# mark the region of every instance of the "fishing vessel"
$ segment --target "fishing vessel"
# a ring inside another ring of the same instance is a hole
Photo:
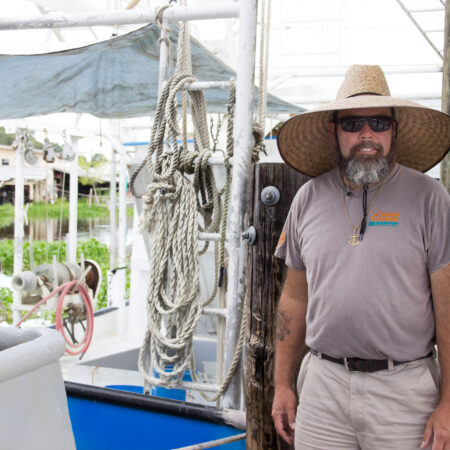
[[[45,125],[48,132],[66,130],[61,156],[70,180],[70,215],[67,262],[53,261],[28,273],[23,271],[24,167],[34,163],[32,141],[26,127],[17,128],[15,148],[15,202],[14,325],[21,324],[21,329],[0,328],[1,357],[16,369],[0,380],[0,389],[42,413],[42,422],[5,414],[0,442],[5,448],[152,449],[211,448],[275,448],[278,444],[264,444],[257,433],[269,433],[267,403],[264,420],[252,415],[250,427],[246,416],[256,396],[243,383],[244,339],[247,328],[247,379],[261,372],[260,393],[270,395],[270,382],[267,378],[273,357],[270,342],[257,341],[254,331],[265,326],[258,311],[243,311],[251,282],[252,245],[268,243],[260,229],[252,228],[248,217],[264,207],[266,216],[281,214],[275,207],[283,196],[283,186],[265,185],[266,191],[252,191],[255,164],[281,163],[274,141],[278,122],[322,102],[345,71],[341,51],[322,53],[332,42],[322,42],[320,55],[302,55],[307,62],[298,69],[296,59],[301,52],[278,55],[278,62],[285,60],[289,64],[276,68],[270,80],[268,60],[269,36],[276,26],[285,27],[284,42],[277,41],[281,50],[295,47],[294,29],[306,37],[319,34],[332,23],[337,35],[346,31],[344,22],[355,2],[320,2],[320,19],[301,19],[307,2],[273,3],[244,0],[207,2],[131,2],[128,9],[111,11],[77,10],[20,17],[0,18],[0,33],[16,30],[39,29],[57,34],[64,30],[104,26],[115,36],[93,44],[45,53],[0,56],[0,75],[5,92],[0,112],[0,120],[30,118],[22,123],[37,124],[31,118],[59,112],[79,113],[79,122],[69,126]],[[76,258],[77,233],[78,161],[80,139],[94,135],[81,126],[83,113],[111,122],[101,135],[111,145],[111,269],[108,275],[108,307],[95,312],[92,303],[100,277],[93,261]],[[387,76],[423,76],[432,81],[429,93],[416,92],[416,96],[437,102],[434,84],[442,78],[443,53],[416,21],[411,21],[411,6],[391,1],[401,13],[431,49],[427,65],[386,65]],[[239,27],[235,40],[234,69],[221,61],[188,31],[187,23],[213,22],[226,19],[228,33]],[[26,328],[23,315],[42,303],[41,309],[56,310],[56,329]],[[134,211],[130,259],[127,255],[126,201],[128,189],[134,193]],[[124,138],[125,130],[145,128],[150,139]],[[34,366],[22,364],[30,353],[44,355]],[[444,4],[438,0],[433,8],[443,24]],[[129,300],[126,296],[126,265],[131,269]],[[277,91],[284,99],[268,94],[268,79]],[[40,8],[56,9],[54,4],[34,0]],[[40,435],[58,429],[51,443]],[[116,158],[119,166],[119,191],[116,199]],[[24,387],[43,394],[39,402]],[[322,80],[316,86],[306,94],[306,88],[316,80]],[[258,90],[254,79],[259,56]],[[151,126],[141,119],[151,117]],[[207,120],[216,117],[215,127]],[[119,29],[132,24],[135,29]]]

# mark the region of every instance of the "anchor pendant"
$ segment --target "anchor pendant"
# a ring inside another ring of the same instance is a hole
[[[358,245],[360,242],[356,233],[356,229],[354,229],[350,239],[348,242],[350,245],[354,247]]]

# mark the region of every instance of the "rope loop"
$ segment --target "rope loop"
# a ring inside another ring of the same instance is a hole
[[[183,151],[180,156],[180,160],[179,167],[182,172],[189,174],[193,174],[195,169],[194,160],[199,157],[197,156],[200,155],[196,152],[190,151],[185,151],[183,148]]]
[[[173,6],[171,5],[173,4],[167,4],[157,8],[155,15],[155,23],[161,31],[165,34],[169,34],[171,30],[167,24],[168,23],[163,21],[163,15],[164,11]],[[166,36],[159,38],[159,42],[168,38]]]
[[[252,150],[252,161],[255,162],[259,161],[259,156],[261,152],[265,154],[266,154],[266,149],[264,141],[264,131],[262,127],[255,123],[252,128],[252,132],[254,140],[255,141]]]
[[[194,379],[193,336],[204,307],[213,301],[221,284],[222,293],[226,287],[225,237],[231,182],[231,158],[233,154],[233,134],[235,91],[235,82],[231,79],[227,126],[227,148],[225,154],[226,182],[222,192],[217,189],[214,173],[209,161],[212,154],[206,112],[206,104],[203,91],[182,90],[186,85],[197,81],[191,74],[190,54],[188,30],[181,27],[178,36],[177,73],[165,83],[159,98],[146,158],[130,178],[131,191],[136,195],[134,184],[139,171],[146,165],[153,179],[143,196],[143,212],[141,220],[141,228],[149,233],[152,244],[152,255],[147,302],[147,329],[138,360],[139,369],[147,384],[154,384],[154,376],[159,377],[158,385],[170,388],[178,386],[186,370],[190,370]],[[214,244],[215,278],[213,291],[204,302],[200,295],[199,257],[208,249],[209,241],[200,250],[198,236],[200,231],[220,233],[222,239]],[[239,343],[233,362],[216,398],[223,394],[238,364],[242,348],[243,332],[241,328]],[[194,132],[193,150],[187,147],[187,98],[189,98]],[[162,12],[169,4],[159,10],[156,20],[163,38],[168,28],[162,19]],[[179,126],[177,95],[181,89],[182,127]],[[182,144],[178,147],[178,141],[181,136]],[[220,198],[224,194],[223,206]]]

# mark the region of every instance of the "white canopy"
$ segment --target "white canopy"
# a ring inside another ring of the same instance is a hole
[[[156,109],[158,88],[160,29],[154,25],[148,25],[135,31],[101,42],[79,48],[51,53],[32,55],[0,55],[0,74],[2,98],[0,105],[0,119],[20,118],[66,111],[91,114],[103,118],[120,118],[146,116],[152,115]],[[224,81],[236,76],[235,72],[219,60],[198,42],[193,38],[191,44],[193,76],[200,81]],[[207,90],[205,94],[209,112],[224,112],[228,99],[228,90]],[[268,111],[272,113],[297,113],[303,109],[270,95],[268,95]],[[171,36],[176,54],[177,30],[173,27]]]

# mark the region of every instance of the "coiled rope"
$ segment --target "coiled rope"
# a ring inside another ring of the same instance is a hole
[[[225,289],[224,277],[226,264],[225,249],[225,235],[231,183],[231,158],[233,154],[233,125],[235,98],[235,84],[233,79],[230,84],[230,98],[228,106],[227,145],[225,156],[226,181],[221,193],[217,189],[212,168],[208,162],[211,155],[204,95],[202,91],[189,91],[192,119],[194,127],[194,151],[188,151],[186,125],[188,92],[182,92],[183,118],[183,130],[178,128],[176,98],[179,91],[188,84],[197,81],[191,74],[189,36],[186,25],[180,27],[178,44],[177,73],[184,72],[171,77],[164,86],[159,98],[146,158],[130,178],[130,186],[134,196],[139,197],[134,185],[138,173],[146,164],[153,180],[143,196],[144,205],[141,226],[150,233],[153,252],[150,271],[150,282],[147,301],[148,324],[138,362],[139,368],[147,383],[154,384],[154,379],[148,370],[151,366],[159,376],[158,385],[170,388],[179,385],[186,369],[190,369],[194,381],[193,335],[204,308],[216,297],[218,289]],[[215,276],[214,289],[205,302],[200,301],[199,266],[199,256],[207,251],[209,241],[199,250],[198,235],[200,231],[221,234],[220,242],[214,242]],[[239,362],[243,341],[243,323],[234,359],[218,392],[211,398],[200,392],[208,400],[216,400],[223,394]],[[178,149],[177,138],[182,135],[182,146]],[[222,194],[225,198],[222,206],[220,199]],[[164,137],[169,148],[164,148]]]

